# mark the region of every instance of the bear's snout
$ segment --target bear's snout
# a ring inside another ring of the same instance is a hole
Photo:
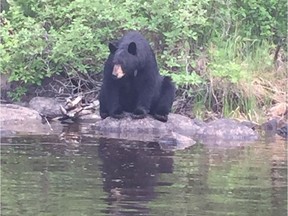
[[[112,75],[114,76],[112,77],[118,79],[122,78],[125,74],[123,71],[122,67],[120,66],[122,65],[116,64],[115,64],[113,68]]]

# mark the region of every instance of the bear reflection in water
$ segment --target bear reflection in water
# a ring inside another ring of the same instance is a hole
[[[117,142],[114,144],[107,140],[101,139],[99,150],[99,155],[103,163],[101,167],[104,191],[108,193],[107,201],[112,208],[106,210],[113,214],[113,211],[118,211],[122,208],[136,209],[136,206],[128,206],[131,201],[136,204],[143,214],[148,210],[145,204],[156,197],[154,190],[155,187],[161,185],[169,185],[172,183],[159,182],[159,175],[162,173],[172,173],[173,169],[173,160],[171,156],[175,153],[166,151],[160,149],[158,143],[135,143],[131,145],[131,140],[129,144],[122,143]]]

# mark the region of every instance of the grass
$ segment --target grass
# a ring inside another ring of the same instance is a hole
[[[207,49],[209,62],[207,69],[204,73],[206,80],[206,84],[207,90],[206,94],[201,93],[195,97],[193,111],[197,117],[205,118],[205,114],[203,111],[203,103],[208,112],[217,113],[219,117],[230,117],[262,123],[267,120],[267,114],[270,108],[276,106],[281,103],[287,108],[287,72],[285,66],[285,62],[280,59],[285,56],[283,49],[280,55],[274,62],[275,47],[272,43],[247,40],[239,37],[235,37],[228,40],[210,44]]]

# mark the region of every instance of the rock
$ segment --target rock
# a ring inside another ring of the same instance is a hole
[[[49,118],[54,118],[60,116],[62,116],[62,114],[60,110],[60,105],[63,105],[64,103],[64,102],[59,100],[59,99],[54,98],[42,97],[35,97],[30,100],[29,105],[30,108],[35,110],[40,113],[40,114]]]
[[[202,127],[201,128],[197,133],[198,137],[203,140],[212,139],[225,140],[246,141],[257,140],[258,138],[258,134],[252,129],[246,126],[235,120],[231,119],[219,119],[214,121],[213,121]]]
[[[262,126],[254,122],[250,121],[241,121],[240,123],[243,125],[248,127],[254,130],[260,129],[261,127]]]
[[[37,111],[21,106],[13,104],[0,104],[1,109],[0,116],[1,122],[3,125],[17,123],[24,123],[22,122],[33,120],[42,122],[41,121],[41,117]]]
[[[125,113],[125,118],[121,119],[114,119],[109,117],[103,120],[94,121],[94,124],[86,125],[88,124],[83,124],[81,128],[81,134],[93,134],[101,137],[113,139],[117,139],[134,141],[155,142],[159,143],[162,149],[170,150],[175,149],[183,149],[196,143],[190,135],[190,137],[185,135],[186,134],[196,133],[199,128],[198,126],[193,124],[191,120],[187,117],[176,114],[173,114],[169,119],[167,123],[160,122],[149,116],[143,119],[132,119],[129,114]],[[175,129],[178,132],[174,132]]]
[[[183,149],[196,143],[192,138],[191,134],[195,134],[200,127],[198,125],[194,124],[192,120],[187,117],[176,114],[171,114],[171,115],[166,123],[161,122],[149,116],[143,119],[132,119],[130,115],[126,113],[125,118],[121,119],[114,119],[109,117],[103,120],[99,120],[85,133],[94,133],[98,135],[98,136],[115,139],[133,140],[149,142],[159,142],[162,149]]]
[[[235,120],[227,119],[221,119],[213,121],[209,123],[205,123],[198,120],[193,120],[187,117],[177,114],[169,114],[169,118],[167,123],[163,123],[154,119],[150,117],[145,118],[137,120],[133,119],[129,116],[127,116],[123,119],[120,120],[111,118],[110,117],[95,123],[95,130],[104,135],[110,136],[110,134],[118,134],[118,138],[122,137],[125,138],[131,136],[138,136],[141,134],[148,135],[146,134],[151,134],[155,136],[163,136],[171,134],[173,132],[181,135],[195,138],[200,139],[206,138],[210,138],[226,140],[254,140],[258,138],[257,133],[250,128],[240,123]]]
[[[52,131],[49,125],[40,123],[42,119],[38,112],[32,109],[13,104],[0,104],[0,131],[3,131],[3,135],[1,132],[1,136],[3,136],[9,134],[15,134],[14,132],[26,133],[44,134],[48,134],[52,132]],[[58,130],[61,125],[57,124],[57,122],[51,126],[54,131],[54,133]]]
[[[156,141],[168,148],[173,148],[173,146],[183,146],[183,148],[194,144],[196,139],[206,143],[212,143],[221,140],[216,144],[221,145],[221,143],[227,143],[227,141],[248,141],[257,140],[258,138],[257,132],[235,120],[227,119],[221,119],[213,121],[209,123],[205,123],[198,120],[193,120],[187,117],[177,114],[170,114],[167,123],[164,123],[156,120],[151,117],[137,120],[133,119],[128,114],[121,120],[110,118],[110,117],[96,122],[93,128],[98,135],[111,138],[146,141]],[[229,145],[233,145],[233,143],[229,143]]]
[[[157,141],[162,149],[165,150],[172,150],[176,149],[181,150],[179,149],[184,149],[193,145],[197,142],[190,137],[189,137],[172,132],[172,133],[166,136],[162,137],[158,140]]]
[[[79,121],[82,123],[95,123],[95,121],[101,120],[101,118],[99,114],[97,113],[86,112],[88,113],[86,115],[84,111],[83,111],[81,116],[79,116]]]
[[[164,136],[171,133],[175,131],[180,134],[187,136],[195,135],[200,128],[198,125],[194,124],[192,120],[187,117],[176,114],[170,114],[167,122],[165,123],[159,121],[149,116],[143,119],[132,119],[129,114],[125,114],[126,116],[122,119],[114,119],[109,117],[103,120],[97,121],[94,126],[95,131],[101,134],[109,136],[112,135],[112,136],[116,135],[120,137],[127,138],[135,136],[139,137],[142,133],[143,136],[151,135],[160,138],[158,137]]]
[[[277,129],[277,121],[276,119],[272,119],[264,123],[260,126],[261,131],[262,130],[266,137],[274,137],[276,133]]]
[[[286,139],[288,139],[288,124],[286,124],[286,125],[276,130],[278,131],[276,131],[277,135],[278,135]]]
[[[109,117],[103,120],[95,122],[95,130],[96,130],[102,133],[120,133],[118,132],[127,133],[142,133],[161,134],[165,134],[174,130],[185,135],[192,135],[196,133],[201,127],[197,125],[189,118],[178,114],[170,114],[167,122],[165,123],[159,121],[149,116],[143,119],[132,119],[129,114],[126,113],[124,119],[116,119]]]

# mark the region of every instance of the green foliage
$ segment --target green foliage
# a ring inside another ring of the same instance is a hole
[[[177,83],[199,83],[199,78],[183,75],[191,59],[191,44],[196,42],[202,30],[201,26],[207,25],[204,6],[208,4],[208,0],[199,1],[193,0],[187,0],[179,2],[158,0],[154,1],[111,1],[107,0],[101,1],[83,1],[79,0],[73,1],[64,0],[64,1],[51,0],[47,2],[15,0],[9,2],[9,10],[1,12],[1,19],[5,20],[0,31],[1,37],[1,56],[0,65],[1,73],[10,74],[9,81],[19,81],[30,84],[36,84],[40,85],[43,78],[64,72],[70,76],[80,73],[97,73],[102,71],[103,63],[108,53],[107,44],[111,39],[115,39],[122,35],[124,30],[140,30],[147,36],[158,56],[160,67],[167,71],[173,72],[177,71],[179,75],[175,76]]]
[[[273,42],[278,43],[286,37],[287,1],[283,0],[238,1],[210,0],[185,0],[181,1],[169,0],[106,0],[100,1],[84,0],[49,0],[45,1],[27,0],[11,0],[6,8],[0,15],[1,24],[0,33],[1,40],[0,49],[0,73],[10,74],[9,81],[19,81],[25,84],[41,84],[42,79],[59,73],[74,77],[80,74],[98,73],[102,71],[104,61],[108,54],[107,43],[111,40],[119,38],[127,30],[140,30],[150,42],[156,54],[160,70],[164,74],[171,75],[180,90],[185,91],[185,95],[196,99],[196,105],[200,101],[210,104],[214,103],[218,96],[213,96],[213,79],[220,79],[230,90],[241,82],[246,81],[252,77],[251,69],[245,65],[252,65],[262,70],[260,60],[271,63],[266,67],[271,67],[272,64],[267,54],[270,50]],[[196,70],[197,58],[205,52],[209,61],[207,70]],[[195,86],[205,90],[194,92]],[[262,52],[257,47],[265,48]]]
[[[225,47],[210,45],[212,47],[208,50],[210,51],[209,55],[211,59],[211,63],[208,65],[211,72],[211,75],[216,77],[223,78],[227,78],[230,82],[235,84],[242,80],[246,80],[249,78],[249,74],[243,67],[239,62],[242,62],[239,58],[243,57],[243,53],[239,53],[243,48],[240,44],[240,48],[235,41],[234,42],[229,41],[225,43]]]
[[[46,74],[46,58],[44,57],[43,50],[46,46],[45,39],[42,37],[44,32],[42,28],[31,19],[27,19],[22,28],[17,34],[9,35],[9,24],[5,26],[0,31],[6,33],[6,35],[1,33],[3,42],[1,45],[1,62],[0,66],[2,73],[10,73],[9,81],[22,81],[25,83],[35,83],[39,84]]]
[[[27,89],[25,85],[24,86],[20,86],[13,91],[8,92],[8,96],[14,101],[20,101],[22,95],[24,95],[27,91]]]
[[[287,17],[287,0],[273,0],[269,1],[263,0],[250,0],[238,1],[212,0],[209,6],[208,10],[210,15],[209,19],[213,24],[211,29],[211,33],[218,37],[228,38],[235,33],[243,37],[251,39],[267,40],[271,40],[272,36],[274,39],[286,37],[287,25],[286,17]]]
[[[232,83],[236,83],[240,80],[246,78],[247,72],[242,70],[240,65],[232,62],[228,62],[228,63],[220,65],[221,64],[213,64],[211,68],[213,70],[212,73],[213,75],[217,77],[228,78]]]
[[[222,116],[230,116],[237,110],[242,113],[244,113],[248,116],[256,110],[261,110],[257,107],[263,107],[263,104],[271,104],[271,97],[259,99],[259,95],[263,92],[255,91],[254,80],[261,76],[274,70],[273,59],[270,54],[272,49],[271,43],[265,41],[261,42],[258,40],[248,40],[240,36],[236,36],[224,42],[218,41],[210,43],[207,47],[209,60],[206,71],[201,78],[202,82],[198,86],[198,91],[194,91],[192,95],[194,97],[193,104],[193,112],[199,117],[203,117],[203,110],[206,110],[218,113]]]

